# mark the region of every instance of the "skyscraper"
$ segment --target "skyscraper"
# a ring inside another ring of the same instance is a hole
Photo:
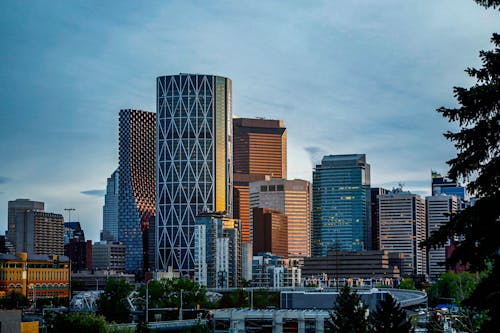
[[[331,250],[345,250],[349,251],[370,249],[371,238],[370,211],[370,166],[366,161],[366,154],[353,154],[349,155],[331,155],[323,157],[322,161],[313,172],[313,200],[312,223],[312,255],[326,255]]]
[[[372,250],[379,250],[380,246],[379,231],[380,222],[379,224],[379,196],[388,194],[390,191],[384,188],[371,188],[371,221],[372,229],[371,227],[372,241]]]
[[[119,237],[118,228],[118,205],[119,197],[118,193],[119,181],[119,173],[116,169],[112,174],[107,180],[107,185],[105,197],[105,202],[103,208],[103,228],[101,240],[117,241]]]
[[[386,250],[390,252],[400,252],[404,254],[403,265],[400,269],[403,276],[408,276],[426,274],[426,250],[419,247],[419,244],[426,239],[426,223],[425,200],[418,195],[403,191],[399,188],[394,190],[388,194],[379,196],[379,220],[380,226],[379,230],[380,246],[380,250]]]
[[[17,223],[16,220],[18,215],[24,216],[28,211],[44,211],[44,202],[32,201],[28,199],[16,199],[8,202],[8,225],[7,238],[14,247],[16,247],[16,227]]]
[[[431,196],[426,198],[427,235],[430,236],[432,232],[436,231],[443,225],[450,221],[450,216],[444,214],[455,213],[458,208],[458,198],[454,196],[440,195],[438,196]],[[445,264],[446,258],[446,250],[444,246],[440,247],[428,249],[428,273],[431,280],[437,280],[442,273],[446,272],[446,268]],[[445,247],[451,245],[450,241]]]
[[[254,253],[262,253],[269,252],[286,258],[288,254],[288,226],[287,217],[280,211],[267,208],[259,208],[257,207],[252,209],[252,218],[254,225],[255,236],[253,239],[253,247]]]
[[[127,272],[137,272],[153,268],[153,261],[149,254],[154,252],[154,233],[155,203],[155,165],[155,149],[156,117],[155,113],[138,110],[125,109],[120,111],[119,118],[119,164],[118,171],[119,175],[118,208],[118,240],[125,245],[126,257],[125,268]]]
[[[290,257],[309,257],[310,253],[311,203],[310,182],[304,180],[269,179],[250,183],[250,208],[268,208],[280,211],[287,217],[288,223],[288,251],[287,255]]]
[[[251,242],[250,208],[249,195],[249,183],[255,181],[264,180],[266,175],[274,178],[287,179],[287,131],[282,120],[242,118],[235,118],[233,121],[233,132],[234,138],[233,142],[234,180],[234,217],[240,219],[242,226],[242,242]]]
[[[444,194],[444,195],[455,196],[462,201],[467,201],[465,188],[459,184],[455,181],[450,180],[438,173],[434,171],[431,172],[432,184],[432,195],[434,196]]]
[[[231,99],[232,85],[230,79],[212,75],[190,74],[157,77],[157,178],[157,238],[156,267],[160,270],[166,270],[169,266],[185,275],[194,276],[194,228],[196,216],[204,212],[226,212],[230,217],[232,213],[232,149],[231,145],[232,123]]]

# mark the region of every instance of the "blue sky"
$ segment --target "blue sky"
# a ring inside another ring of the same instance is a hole
[[[62,213],[64,208],[74,207],[89,239],[97,240],[102,224],[102,194],[109,176],[117,166],[118,111],[122,108],[139,108],[155,112],[155,77],[182,72],[222,75],[233,79],[233,112],[239,116],[283,119],[288,128],[289,178],[311,179],[313,160],[318,161],[323,154],[365,153],[372,168],[372,184],[391,187],[402,181],[408,189],[424,194],[429,192],[430,169],[446,172],[445,161],[454,156],[454,147],[442,137],[442,132],[453,128],[434,110],[440,106],[455,106],[452,86],[470,86],[472,82],[463,71],[466,67],[479,65],[478,51],[491,48],[489,37],[500,25],[498,11],[482,9],[471,0],[444,0],[396,1],[360,0],[356,1],[257,1],[246,3],[234,1],[109,1],[1,1],[0,6],[1,53],[0,57],[0,231],[7,228],[7,201],[22,198],[45,201],[47,210]]]

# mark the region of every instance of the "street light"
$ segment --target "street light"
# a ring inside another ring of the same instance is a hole
[[[149,309],[149,292],[148,287],[149,289],[149,283],[154,280],[152,279],[151,279],[146,282],[146,311],[145,320],[147,325],[149,321],[148,311]]]

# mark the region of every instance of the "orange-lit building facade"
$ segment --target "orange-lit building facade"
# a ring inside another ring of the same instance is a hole
[[[253,208],[254,237],[253,238],[253,251],[254,255],[261,253],[269,252],[287,258],[288,256],[288,218],[281,212],[276,210],[265,208]]]
[[[250,219],[250,206],[249,183],[260,180],[264,180],[266,175],[275,178],[287,178],[287,131],[282,120],[277,120],[245,118],[235,118],[233,121],[233,176],[234,192],[233,196],[234,218],[240,219],[242,227],[242,243],[252,241],[252,233]]]
[[[69,258],[65,256],[47,255],[33,255],[28,256],[27,253],[17,253],[17,255],[7,254],[0,254],[0,298],[9,292],[14,291],[22,294],[30,300],[42,298],[54,298],[52,297],[66,298],[70,298],[70,262]]]

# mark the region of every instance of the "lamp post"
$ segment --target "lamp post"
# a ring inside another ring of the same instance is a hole
[[[182,298],[183,294],[183,289],[180,289],[180,299],[179,316],[179,320],[183,320],[183,296]]]

